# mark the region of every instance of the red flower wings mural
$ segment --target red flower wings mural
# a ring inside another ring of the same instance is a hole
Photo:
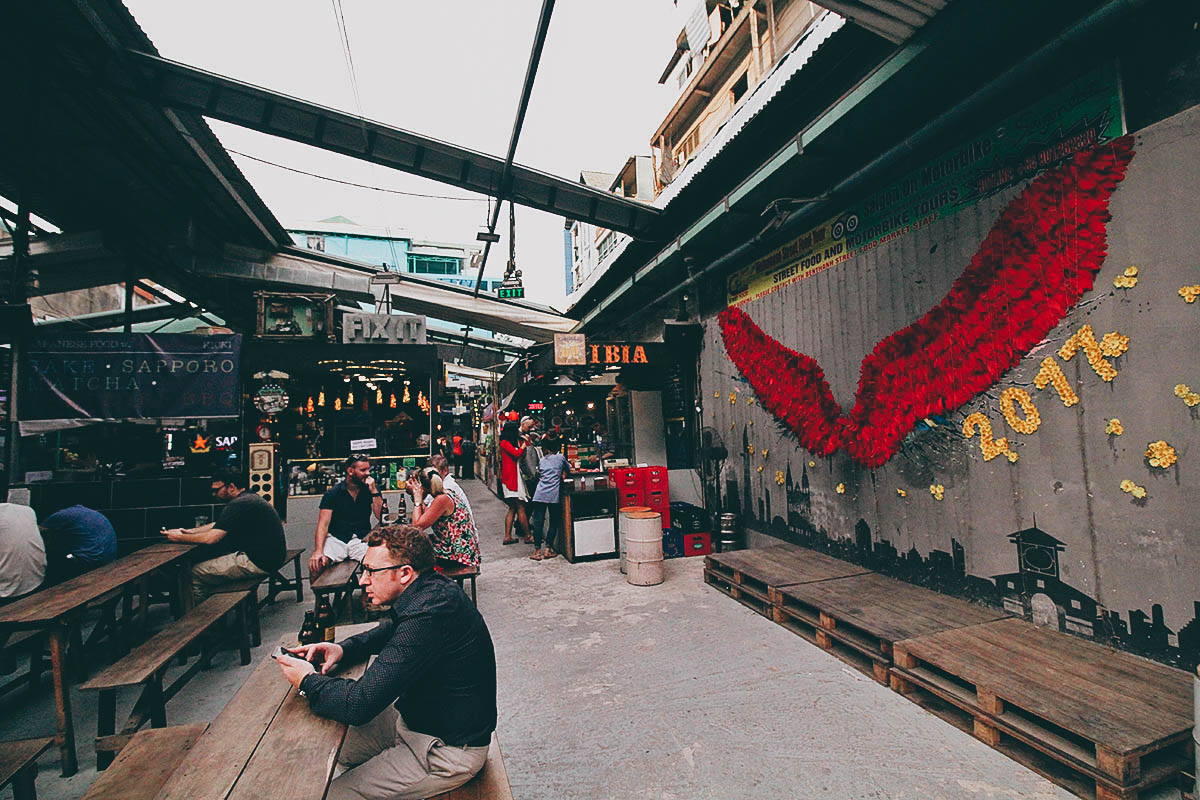
[[[1054,328],[1093,283],[1107,253],[1106,225],[1110,218],[1109,201],[1133,155],[1132,138],[1127,136],[1074,156],[1070,161],[1039,176],[1005,208],[970,262],[942,301],[918,321],[881,341],[863,361],[854,407],[844,415],[816,361],[768,337],[742,310],[731,306],[718,315],[726,350],[765,407],[812,452],[827,456],[842,448],[856,461],[870,468],[881,466],[896,453],[904,436],[924,417],[951,412],[997,381]]]

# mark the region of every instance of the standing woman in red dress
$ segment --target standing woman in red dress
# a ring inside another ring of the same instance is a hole
[[[515,544],[518,540],[512,533],[514,519],[518,522],[520,530],[526,538],[530,535],[526,509],[528,495],[518,465],[525,449],[525,443],[520,434],[518,423],[510,420],[504,424],[500,437],[501,463],[501,474],[504,498],[508,508],[505,519],[505,527],[503,544]]]

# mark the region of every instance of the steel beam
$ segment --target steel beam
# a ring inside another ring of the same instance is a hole
[[[113,60],[107,70],[107,81],[115,90],[133,94],[162,107],[192,112],[265,133],[396,169],[477,193],[510,200],[522,205],[624,233],[639,239],[652,238],[661,211],[655,207],[526,167],[513,164],[509,189],[503,187],[504,159],[454,145],[145,53],[125,51],[142,74],[139,79],[129,75]]]

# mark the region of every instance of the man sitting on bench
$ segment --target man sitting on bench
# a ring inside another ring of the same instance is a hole
[[[326,491],[319,505],[318,518],[314,536],[314,550],[309,560],[310,575],[315,578],[328,564],[350,559],[361,562],[366,549],[365,539],[371,528],[371,517],[375,516],[382,522],[382,495],[370,473],[369,456],[362,454],[353,454],[344,463],[345,479]]]
[[[197,528],[164,530],[164,534],[170,541],[204,545],[196,554],[200,560],[192,565],[193,598],[196,603],[217,592],[222,585],[240,582],[253,577],[265,578],[283,566],[286,548],[282,523],[275,509],[256,493],[246,491],[246,482],[243,476],[229,471],[222,471],[213,475],[211,488],[216,499],[227,503],[215,522]]]
[[[406,524],[378,528],[369,535],[360,581],[373,604],[392,606],[388,616],[377,628],[337,644],[322,642],[296,649],[306,660],[278,658],[283,675],[307,697],[314,714],[351,725],[338,762],[348,769],[331,783],[329,800],[424,798],[462,786],[484,766],[496,720],[496,668],[493,644],[485,622],[466,595],[452,581],[435,572],[432,545],[424,532]],[[373,654],[379,655],[358,681],[327,676],[337,664],[358,662]],[[319,674],[309,661],[321,664]]]

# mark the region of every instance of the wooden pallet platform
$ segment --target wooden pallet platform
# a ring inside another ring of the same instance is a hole
[[[888,686],[894,643],[915,637],[1009,617],[1005,612],[976,605],[874,573],[781,587],[773,592],[775,621],[830,652]]]
[[[775,604],[774,593],[778,587],[869,573],[866,568],[837,559],[816,551],[785,543],[772,546],[710,555],[705,558],[706,581],[720,589],[720,583],[738,585],[741,591],[770,605]],[[759,611],[770,617],[769,609]],[[710,575],[719,580],[709,580]]]
[[[892,688],[1079,796],[1101,800],[1135,800],[1143,790],[1174,780],[1191,759],[1192,691],[1190,676],[1185,672],[1016,619],[1004,619],[895,642],[893,650]]]

